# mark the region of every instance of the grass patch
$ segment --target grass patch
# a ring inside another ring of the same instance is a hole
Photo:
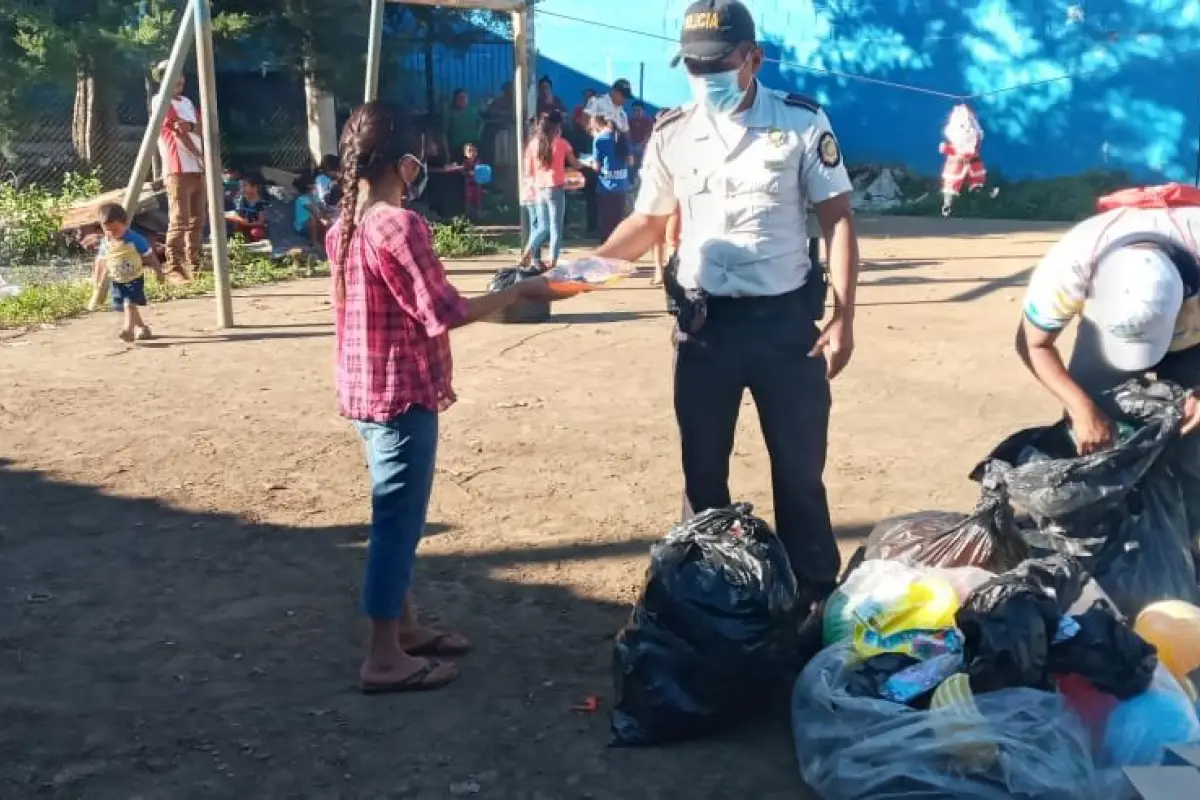
[[[494,254],[500,249],[497,244],[480,233],[466,218],[459,217],[448,222],[433,225],[434,248],[440,259],[459,259]]]
[[[1134,185],[1127,174],[1120,172],[1093,171],[1071,176],[1036,180],[1006,181],[1000,173],[993,172],[984,188],[978,192],[964,194],[955,200],[952,217],[1064,222],[1075,222],[1096,214],[1096,199],[1112,191]],[[904,197],[923,198],[885,213],[902,215],[940,216],[942,200],[939,180],[898,174],[897,179]],[[999,190],[993,198],[992,190]]]
[[[75,317],[86,312],[92,289],[90,282],[47,283],[26,285],[18,296],[0,299],[0,329],[17,328]],[[231,283],[234,288],[239,289],[328,274],[327,265],[290,257],[279,259],[249,257],[231,243],[230,253]],[[158,284],[151,274],[147,274],[147,297],[153,303],[204,296],[212,293],[215,288],[213,272],[203,271],[187,284]]]
[[[92,289],[89,280],[25,282],[19,295],[0,298],[0,329],[18,328],[75,317],[86,312]],[[314,262],[304,257],[287,257],[276,259],[251,253],[238,241],[230,241],[229,252],[232,287],[241,289],[297,279],[329,275],[328,264]],[[459,218],[448,223],[433,225],[435,252],[442,259],[457,259],[497,253],[510,243],[502,238],[484,236],[465,219]],[[215,291],[212,271],[203,271],[187,284],[158,284],[151,275],[147,274],[147,297],[152,303],[205,296]]]

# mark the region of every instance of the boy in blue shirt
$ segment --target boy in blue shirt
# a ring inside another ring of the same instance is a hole
[[[601,241],[606,241],[625,217],[626,197],[630,188],[628,160],[628,137],[618,135],[615,123],[609,119],[598,115],[592,117],[592,130],[594,135],[593,152],[593,162],[597,175],[598,235]]]
[[[256,176],[245,176],[241,182],[241,191],[235,200],[233,211],[227,213],[226,218],[231,234],[242,234],[250,243],[268,239],[266,210],[268,204],[263,195],[262,181]]]
[[[117,204],[104,204],[99,210],[98,221],[104,232],[94,270],[94,279],[98,288],[106,281],[111,281],[112,309],[124,312],[124,323],[118,337],[126,342],[152,339],[152,334],[138,309],[147,305],[145,289],[145,271],[148,266],[162,279],[161,268],[151,246],[143,236],[129,229],[128,218],[123,207]]]

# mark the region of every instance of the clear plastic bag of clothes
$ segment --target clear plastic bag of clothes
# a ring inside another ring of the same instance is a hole
[[[1029,551],[1015,523],[1013,512],[1002,486],[985,479],[982,497],[970,515],[941,511],[924,511],[891,518],[880,522],[868,536],[866,555],[867,559],[888,559],[915,565],[948,568],[975,567],[994,572],[1002,572],[1015,566],[1029,556]]]
[[[1054,552],[1079,556],[1120,610],[1131,618],[1152,601],[1171,599],[1200,603],[1200,578],[1185,494],[1170,459],[1161,457],[1178,443],[1183,391],[1172,384],[1131,381],[1114,390],[1116,401],[1131,428],[1112,448],[1084,457],[1077,456],[1066,423],[1020,432],[1002,443],[985,462],[987,478],[1001,481],[1013,503],[1032,514],[1038,530],[1025,532],[1025,537],[1036,552]],[[986,472],[982,464],[973,475],[977,478]]]
[[[798,586],[784,547],[765,522],[751,515],[751,505],[739,505],[706,511],[674,529],[652,549],[645,585],[629,620],[615,640],[613,671],[617,698],[611,721],[614,745],[645,745],[694,738],[737,724],[765,705],[774,691],[798,669]]]
[[[849,696],[845,688],[853,673],[848,645],[839,645],[822,651],[806,668],[796,683],[792,701],[792,728],[802,778],[819,796],[844,800],[908,800],[916,798],[971,798],[975,800],[1094,800],[1106,796],[1092,759],[1089,736],[1058,694],[1029,689],[1010,689],[972,697],[964,681],[957,681],[962,696],[933,710],[918,710],[882,699]]]

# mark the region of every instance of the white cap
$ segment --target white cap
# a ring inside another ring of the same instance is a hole
[[[1082,314],[1099,329],[1101,354],[1112,367],[1127,372],[1146,370],[1157,364],[1168,353],[1184,298],[1184,285],[1177,266],[1158,248],[1132,246],[1117,249],[1103,258],[1096,268]]]

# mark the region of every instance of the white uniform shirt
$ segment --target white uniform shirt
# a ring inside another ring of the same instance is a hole
[[[1077,224],[1052,246],[1034,269],[1024,302],[1024,315],[1038,328],[1051,332],[1064,330],[1073,318],[1081,313],[1088,299],[1097,256],[1113,241],[1132,234],[1147,232],[1162,235],[1196,253],[1200,242],[1200,207],[1183,207],[1171,209],[1120,208],[1096,215]],[[1200,344],[1200,298],[1190,298],[1185,301],[1176,324],[1175,338],[1170,349],[1174,352]]]
[[[610,94],[606,93],[592,98],[583,111],[589,116],[602,116],[613,122],[615,127],[619,132],[628,134],[629,130],[629,124],[627,115],[623,106],[617,106],[613,101]]]
[[[671,215],[678,201],[681,211],[681,242],[677,278],[681,286],[719,296],[775,296],[803,287],[809,272],[807,221],[808,207],[853,190],[827,116],[818,106],[759,85],[753,106],[731,119],[714,120],[706,111],[692,104],[658,125],[647,146],[635,211],[656,216]]]

